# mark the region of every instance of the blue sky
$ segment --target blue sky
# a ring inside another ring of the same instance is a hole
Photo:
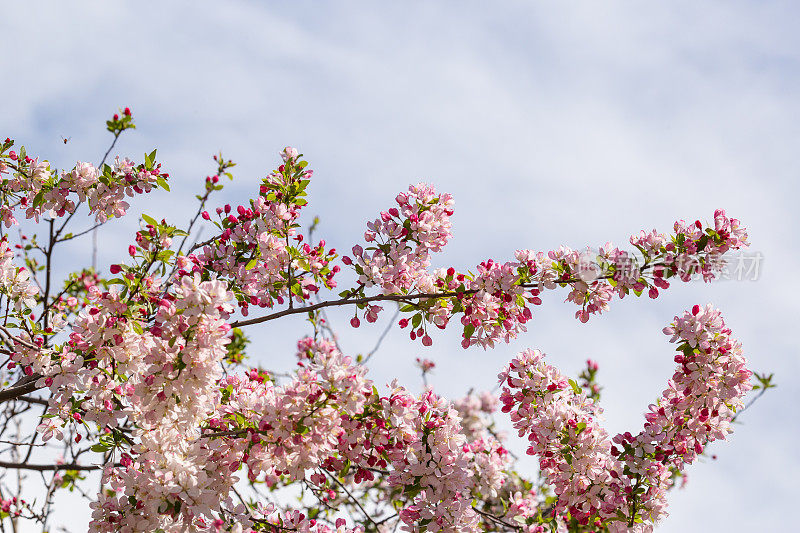
[[[374,361],[372,376],[381,383],[396,376],[413,387],[421,385],[411,362],[420,355],[437,361],[432,383],[450,397],[471,388],[492,388],[497,371],[523,346],[539,347],[566,372],[575,373],[588,356],[600,361],[608,431],[639,430],[644,409],[661,391],[674,363],[661,329],[676,314],[696,303],[715,302],[743,343],[753,368],[775,372],[780,386],[748,412],[731,440],[714,447],[719,459],[691,467],[688,489],[674,493],[661,532],[788,531],[784,517],[793,504],[800,464],[794,445],[800,435],[792,405],[798,396],[797,279],[800,256],[797,249],[798,143],[800,136],[800,38],[796,30],[800,9],[794,2],[503,2],[337,2],[206,2],[67,2],[5,3],[0,21],[1,135],[13,137],[61,167],[99,159],[108,144],[102,122],[120,106],[131,106],[140,127],[120,141],[118,152],[136,157],[154,148],[173,177],[173,195],[153,195],[133,210],[183,221],[194,211],[190,199],[211,169],[210,155],[219,150],[239,163],[224,200],[243,203],[284,145],[298,146],[316,171],[307,214],[322,217],[320,235],[343,251],[361,240],[365,224],[410,183],[425,180],[455,195],[454,238],[436,265],[468,268],[489,257],[511,259],[514,250],[623,243],[641,229],[669,230],[675,219],[710,219],[715,208],[723,208],[749,226],[752,249],[765,257],[758,280],[675,286],[662,298],[618,301],[607,315],[582,326],[560,294],[549,296],[527,334],[516,343],[487,352],[460,349],[456,332],[442,334],[428,350],[393,331]],[[254,329],[252,358],[271,368],[291,367],[293,343],[306,327],[300,321]],[[132,235],[132,224],[111,224],[100,237],[100,265],[118,261]],[[382,329],[346,329],[346,315],[333,315],[349,351],[368,351]],[[77,245],[63,260],[80,260],[86,249]]]

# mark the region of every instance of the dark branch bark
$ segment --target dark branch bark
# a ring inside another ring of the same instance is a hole
[[[12,400],[39,389],[40,387],[36,386],[36,382],[41,376],[34,374],[21,380],[13,386],[0,391],[0,403]]]
[[[0,461],[0,468],[32,470],[41,472],[46,471],[71,470],[89,471],[102,469],[105,465],[88,465],[66,464],[38,464],[16,463]],[[114,466],[119,466],[115,464]]]
[[[241,327],[273,320],[287,315],[311,312],[320,309],[328,307],[368,303],[378,301],[401,301],[419,299],[430,299],[454,297],[461,293],[465,295],[474,293],[478,291],[473,289],[472,290],[444,292],[440,293],[424,293],[404,295],[402,294],[378,295],[353,299],[349,298],[344,298],[337,300],[326,301],[307,306],[288,309],[261,317],[251,319],[236,321],[230,324],[233,327]]]

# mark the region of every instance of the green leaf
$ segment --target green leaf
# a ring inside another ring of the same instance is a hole
[[[575,394],[579,394],[583,391],[582,390],[573,379],[568,379],[569,383]]]
[[[422,488],[418,483],[413,484],[413,485],[405,487],[403,493],[410,498],[417,496],[421,492]]]
[[[475,326],[474,326],[470,323],[468,323],[464,328],[464,337],[468,339],[472,336],[475,330]]]
[[[170,188],[165,178],[161,176],[158,176],[157,180],[157,184],[163,189],[169,192],[170,192]]]
[[[258,257],[254,257],[246,264],[245,268],[246,270],[250,270],[256,266],[258,262]]]
[[[151,217],[146,214],[142,214],[142,218],[149,224],[155,226],[153,227],[158,226],[158,222],[153,218]]]
[[[416,328],[419,327],[422,321],[422,314],[418,313],[412,318],[412,327]]]
[[[153,168],[155,162],[156,154],[157,150],[153,150],[150,154],[146,154],[145,157],[145,168],[149,170]]]

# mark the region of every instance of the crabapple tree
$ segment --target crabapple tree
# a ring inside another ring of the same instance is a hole
[[[151,152],[138,162],[118,156],[106,164],[114,143],[98,167],[84,161],[61,171],[7,139],[0,144],[0,351],[2,358],[0,481],[0,524],[15,531],[26,522],[47,531],[54,521],[53,497],[61,490],[78,491],[91,509],[90,530],[96,532],[413,531],[650,531],[666,514],[667,492],[713,441],[727,437],[750,389],[771,387],[768,377],[753,374],[719,311],[708,305],[691,305],[663,329],[677,368],[646,412],[642,429],[612,436],[601,427],[597,364],[591,361],[575,380],[563,375],[538,349],[515,355],[498,376],[499,397],[487,392],[448,401],[429,387],[415,395],[396,381],[385,387],[371,382],[364,362],[341,353],[324,313],[328,307],[350,307],[352,328],[375,322],[388,305],[396,308],[410,341],[430,347],[438,329],[458,328],[464,349],[493,348],[519,336],[540,311],[544,291],[559,291],[576,306],[575,317],[583,323],[608,311],[613,300],[642,295],[655,299],[672,284],[717,278],[728,253],[748,246],[746,228],[719,209],[707,223],[678,221],[668,233],[640,231],[622,248],[607,243],[596,249],[518,250],[507,260],[486,260],[471,270],[433,267],[434,257],[450,240],[454,198],[423,182],[398,193],[366,228],[364,236],[342,255],[301,228],[300,219],[313,173],[297,149],[285,147],[276,166],[240,206],[213,204],[234,164],[219,154],[199,196],[197,212],[186,227],[157,216],[144,215],[123,259],[97,268],[57,262],[59,244],[85,237],[113,219],[124,218],[132,202],[156,189],[169,190],[169,177]],[[309,336],[297,341],[296,371],[286,376],[246,364],[247,330],[267,321],[309,319]],[[494,419],[506,416],[539,464],[538,472],[521,471]],[[106,124],[115,141],[135,124],[127,107]],[[423,379],[433,366],[430,360],[417,359]],[[356,281],[340,287],[343,269]],[[196,241],[199,226],[211,237]],[[72,270],[62,281],[56,273]]]

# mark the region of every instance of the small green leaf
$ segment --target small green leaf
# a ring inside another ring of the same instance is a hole
[[[464,328],[464,337],[468,339],[472,336],[475,330],[475,326],[470,323],[468,323]]]

